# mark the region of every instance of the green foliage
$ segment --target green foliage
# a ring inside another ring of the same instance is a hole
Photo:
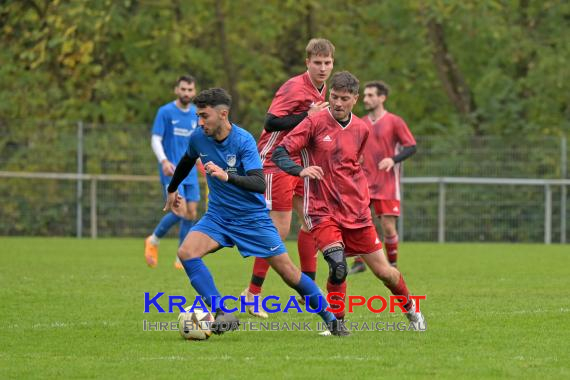
[[[234,96],[239,97],[238,122],[256,134],[260,132],[262,120],[275,89],[291,75],[303,71],[304,45],[311,36],[320,35],[330,39],[337,45],[336,68],[352,70],[363,82],[381,77],[395,90],[387,106],[407,119],[417,134],[434,133],[465,128],[467,120],[479,120],[483,133],[509,135],[519,133],[556,134],[569,128],[570,113],[567,96],[570,91],[569,76],[570,38],[567,20],[570,13],[570,2],[487,1],[483,2],[441,1],[427,3],[415,0],[403,2],[345,1],[312,2],[308,1],[269,2],[208,0],[190,2],[168,1],[58,1],[38,0],[22,2],[13,0],[4,2],[0,17],[1,38],[0,67],[0,120],[27,119],[53,120],[58,119],[113,123],[150,123],[157,107],[172,97],[171,91],[173,79],[182,72],[193,72],[202,87],[234,85]],[[460,115],[443,90],[432,56],[433,46],[428,37],[426,23],[433,19],[443,26],[445,42],[474,99],[476,107],[472,115]],[[229,59],[223,55],[222,41],[225,41]]]

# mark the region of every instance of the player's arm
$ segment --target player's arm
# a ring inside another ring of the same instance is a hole
[[[327,102],[318,102],[313,104],[308,111],[297,114],[292,114],[279,117],[269,112],[266,116],[264,128],[267,132],[272,132],[279,131],[290,130],[294,128],[300,123],[308,116],[325,108],[330,104]]]
[[[177,165],[171,180],[168,186],[168,192],[171,193],[175,192],[178,188],[178,187],[182,182],[188,175],[193,168],[197,161],[197,157],[190,157],[186,152]]]
[[[383,170],[387,171],[391,170],[394,165],[407,159],[416,153],[416,142],[411,132],[406,124],[402,119],[398,118],[396,124],[395,131],[398,142],[403,146],[403,148],[400,153],[392,157],[383,159],[378,166],[379,170]]]
[[[170,176],[174,173],[175,168],[174,164],[169,161],[165,153],[164,148],[162,142],[165,131],[166,120],[164,113],[162,109],[160,109],[157,114],[155,118],[152,131],[151,142],[151,147],[158,161],[162,166],[162,171],[165,176]]]
[[[246,175],[239,175],[235,173],[229,173],[222,169],[212,162],[206,162],[205,167],[207,173],[221,181],[230,183],[247,191],[264,194],[266,187],[265,180],[259,155],[254,138],[249,134],[241,141],[239,153],[241,164]]]
[[[395,164],[403,161],[407,159],[416,153],[416,147],[417,146],[413,145],[411,146],[407,146],[403,147],[402,151],[393,157],[392,158]]]
[[[299,124],[299,125],[296,129],[286,136],[281,145],[277,146],[272,155],[272,161],[283,171],[291,175],[301,177],[308,177],[312,179],[322,179],[323,175],[323,169],[317,166],[309,166],[304,168],[291,159],[290,155],[298,152],[302,149],[307,146],[311,138],[313,130],[313,120],[309,117]]]
[[[289,153],[283,145],[279,145],[275,150],[272,156],[272,161],[282,170],[291,175],[301,177],[308,177],[312,179],[317,179],[319,180],[323,178],[324,173],[321,167],[317,166],[311,166],[304,168],[296,163],[290,158]]]
[[[416,153],[416,145],[408,146],[403,147],[402,151],[396,155],[392,157],[388,157],[381,160],[378,165],[379,170],[389,171],[393,168],[395,164],[403,161],[410,157]]]
[[[248,170],[244,176],[233,173],[229,173],[224,170],[212,162],[207,162],[204,166],[207,174],[223,182],[228,182],[247,191],[264,194],[266,187],[266,185],[262,168]]]
[[[178,163],[174,172],[171,180],[167,188],[167,197],[165,205],[162,211],[168,211],[174,208],[179,207],[181,199],[178,195],[177,189],[182,182],[188,175],[194,166],[198,157],[191,157],[186,152]]]
[[[302,112],[304,113],[287,115],[282,117],[278,117],[270,113],[267,114],[265,120],[264,129],[268,132],[282,131],[286,130],[290,130],[297,126],[308,114],[307,112]]]

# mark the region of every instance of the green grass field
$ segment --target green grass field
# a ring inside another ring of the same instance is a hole
[[[195,296],[185,274],[172,268],[176,241],[162,241],[159,268],[147,269],[142,256],[142,240],[122,239],[87,240],[31,238],[0,238],[0,378],[205,378],[348,378],[499,378],[510,377],[533,378],[570,378],[570,249],[566,246],[454,244],[401,244],[400,266],[413,293],[428,295],[421,307],[429,323],[427,332],[377,331],[360,331],[347,338],[321,337],[315,331],[241,331],[213,337],[203,342],[184,341],[176,331],[143,331],[143,321],[175,321],[178,314],[143,313],[144,292]],[[238,295],[248,283],[252,259],[244,260],[233,250],[224,250],[205,258],[222,294]],[[388,296],[387,290],[369,272],[349,278],[349,293]],[[353,322],[405,322],[404,316],[384,313],[377,315],[361,309],[349,316]],[[284,296],[294,294],[272,272],[266,282],[265,294]],[[316,325],[316,315],[279,313],[272,316],[275,321],[309,321]],[[324,289],[326,266],[322,259],[319,263],[318,283]],[[293,257],[297,261],[295,244],[288,244]],[[253,317],[242,313],[241,320],[254,321]]]

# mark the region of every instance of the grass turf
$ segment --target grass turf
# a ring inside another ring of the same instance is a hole
[[[400,266],[413,293],[428,295],[421,307],[428,321],[428,332],[360,331],[347,338],[321,337],[314,331],[241,331],[213,337],[205,342],[183,341],[177,331],[143,331],[143,321],[175,321],[178,314],[143,313],[144,292],[183,295],[189,299],[195,295],[184,272],[173,270],[176,241],[163,240],[158,269],[147,269],[142,256],[142,240],[122,239],[91,240],[28,238],[0,238],[0,378],[171,378],[184,376],[262,379],[272,378],[369,378],[388,377],[411,378],[501,378],[505,377],[566,378],[570,376],[570,275],[570,253],[567,246],[472,244],[401,244]],[[247,286],[252,263],[231,250],[224,250],[205,258],[222,294],[237,295]],[[349,293],[367,296],[378,294],[387,297],[389,293],[369,272],[349,277]],[[405,322],[403,315],[373,314],[361,308],[348,317],[355,322]],[[284,285],[274,272],[266,280],[265,295],[287,296],[294,293]],[[288,322],[309,321],[314,328],[319,318],[313,314],[279,313],[271,316],[271,321]],[[324,289],[326,265],[320,258],[317,283]],[[288,243],[292,258],[297,261],[295,244]],[[241,314],[242,321],[259,321],[246,314]]]

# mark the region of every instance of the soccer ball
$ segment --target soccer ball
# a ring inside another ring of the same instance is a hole
[[[199,309],[192,312],[189,311],[191,307],[187,307],[185,312],[180,313],[178,318],[180,335],[185,339],[190,340],[207,340],[212,334],[211,327],[211,323],[214,322],[214,316],[209,312],[205,312]]]

